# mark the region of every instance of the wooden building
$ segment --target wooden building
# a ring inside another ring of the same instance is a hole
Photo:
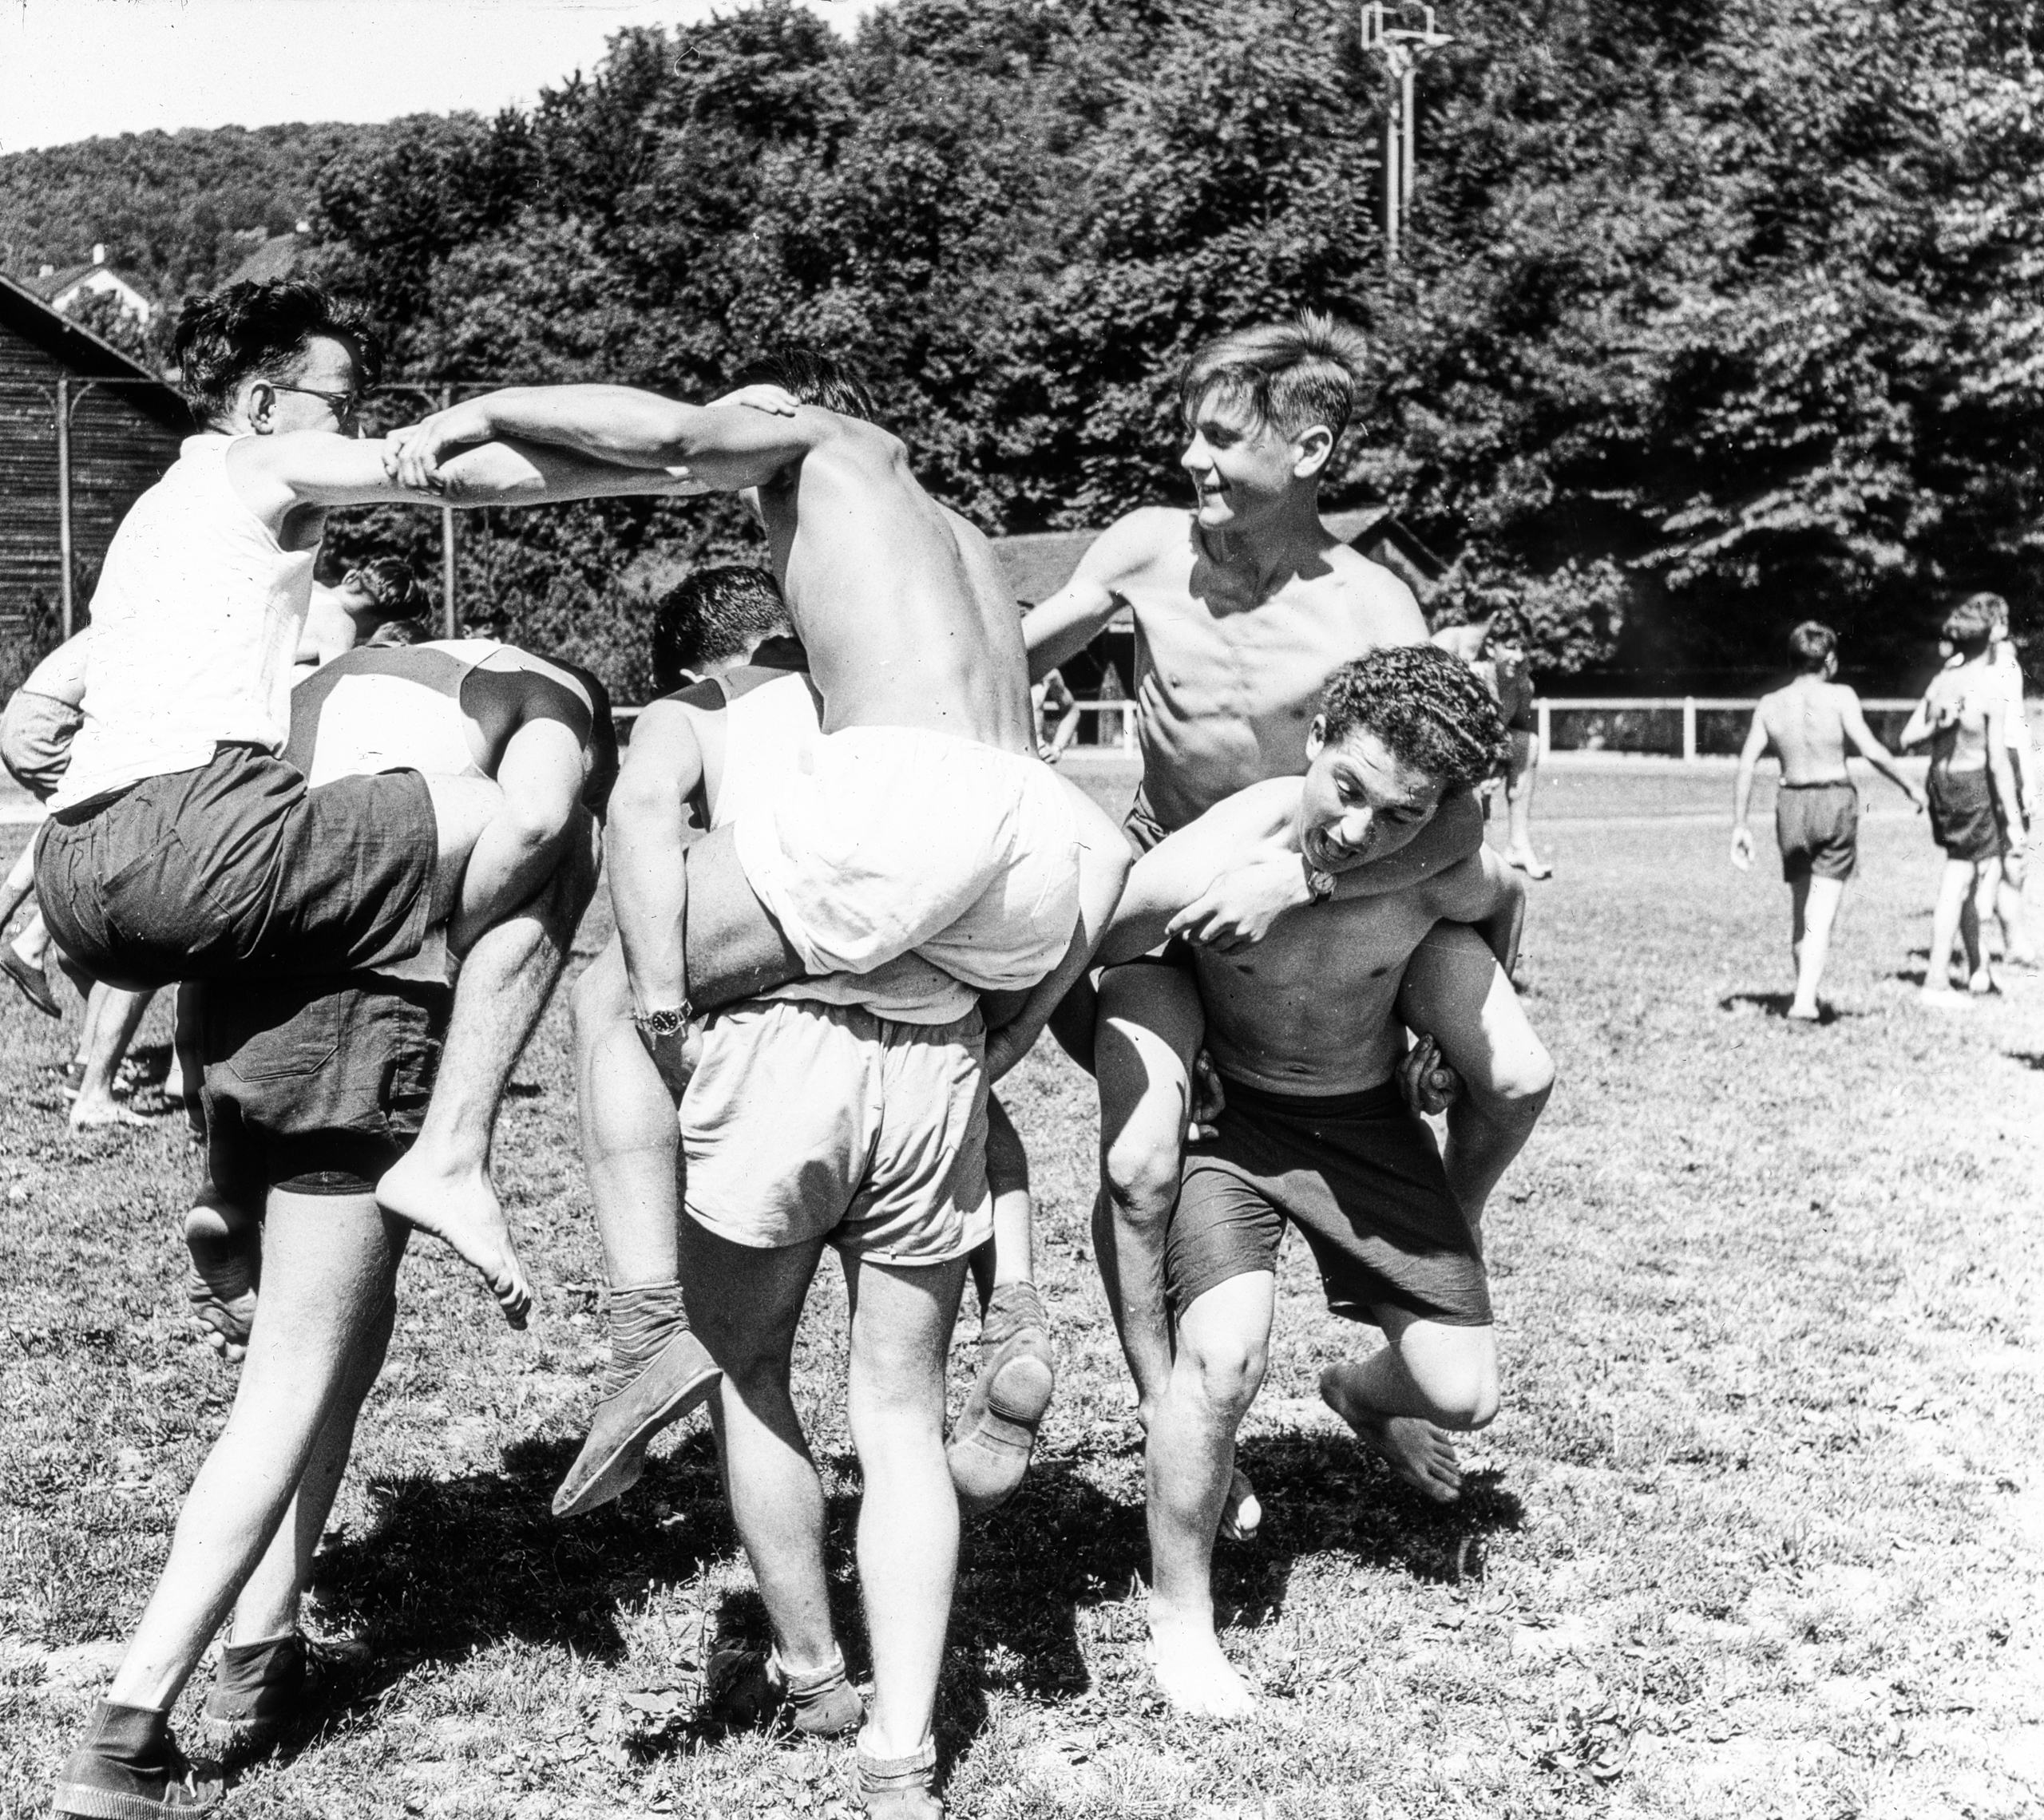
[[[68,542],[77,622],[82,625],[90,590],[113,532],[137,497],[168,469],[193,424],[175,390],[10,279],[0,275],[0,642],[14,646],[30,627],[62,614],[65,603],[65,550]]]

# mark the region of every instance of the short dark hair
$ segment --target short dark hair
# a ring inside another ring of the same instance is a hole
[[[414,617],[423,603],[422,592],[414,573],[403,558],[384,556],[352,567],[347,573],[358,576],[380,618],[387,620]]]
[[[1349,420],[1367,362],[1367,343],[1360,331],[1323,312],[1304,311],[1291,322],[1258,325],[1210,339],[1194,353],[1180,381],[1181,415],[1189,422],[1209,392],[1218,386],[1229,400],[1246,404],[1259,421],[1289,436],[1321,423],[1338,440]]]
[[[365,648],[406,648],[430,641],[434,635],[425,619],[416,618],[398,618],[383,620],[373,629],[364,641]]]
[[[308,282],[278,279],[263,282],[243,281],[184,299],[172,343],[180,390],[201,421],[209,423],[226,412],[236,386],[250,377],[282,379],[296,367],[311,339],[325,335],[348,342],[355,350],[365,387],[374,386],[382,374],[382,345],[363,315]]]
[[[1790,633],[1788,642],[1790,655],[1801,672],[1812,674],[1821,672],[1836,651],[1838,639],[1832,627],[1812,619],[1800,624]]]
[[[761,640],[790,629],[789,616],[778,584],[770,573],[755,567],[734,564],[696,568],[670,589],[656,604],[651,658],[656,687],[664,693],[679,686],[684,675],[725,659],[748,655]]]
[[[1942,636],[1967,657],[1976,656],[1988,648],[1996,620],[1993,606],[2002,603],[1998,595],[1975,593],[1949,611],[1941,628]]]
[[[1321,709],[1325,742],[1336,745],[1360,730],[1372,732],[1400,762],[1452,787],[1469,787],[1501,772],[1510,760],[1511,746],[1495,696],[1470,667],[1436,646],[1421,644],[1382,647],[1335,670],[1325,686]]]
[[[877,421],[877,407],[863,378],[837,358],[808,344],[780,341],[765,345],[740,367],[734,383],[738,386],[762,383],[778,385],[801,402],[867,421]]]

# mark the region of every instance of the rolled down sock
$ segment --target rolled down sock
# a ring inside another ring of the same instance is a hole
[[[95,1712],[85,1740],[85,1748],[141,1774],[162,1774],[170,1769],[172,1759],[167,1709],[148,1709],[101,1701]]]
[[[687,1327],[680,1284],[675,1280],[612,1291],[608,1313],[610,1359],[599,1383],[600,1394],[606,1399],[617,1395],[632,1382],[673,1335]]]

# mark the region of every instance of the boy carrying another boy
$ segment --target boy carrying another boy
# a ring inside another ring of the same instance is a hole
[[[1381,1327],[1391,1343],[1368,1359],[1333,1363],[1321,1375],[1322,1396],[1400,1478],[1440,1502],[1457,1496],[1460,1477],[1447,1430],[1483,1427],[1497,1408],[1495,1351],[1478,1223],[1487,1195],[1529,1134],[1551,1088],[1552,1064],[1527,1025],[1506,975],[1524,887],[1482,852],[1400,890],[1343,900],[1333,893],[1337,876],[1404,847],[1433,821],[1444,799],[1499,770],[1510,750],[1494,698],[1464,664],[1424,644],[1380,649],[1333,672],[1309,738],[1307,774],[1260,781],[1220,802],[1139,861],[1099,953],[1109,963],[1131,960],[1161,941],[1167,924],[1227,868],[1287,855],[1313,880],[1313,901],[1280,915],[1260,944],[1230,953],[1202,948],[1187,954],[1205,1015],[1206,1044],[1226,1094],[1211,1138],[1193,1144],[1165,1243],[1166,1292],[1176,1322],[1171,1373],[1147,1434],[1152,1660],[1161,1687],[1180,1710],[1223,1718],[1247,1712],[1254,1701],[1214,1636],[1210,1562],[1232,1477],[1235,1434],[1262,1382],[1274,1311],[1276,1256],[1286,1222],[1299,1225],[1319,1264],[1332,1312]],[[1424,1014],[1450,1066],[1464,1076],[1494,1073],[1500,1054],[1527,1058],[1494,1095],[1463,1094],[1450,1110],[1444,1157],[1398,1089],[1406,1016]],[[1466,1003],[1413,1003],[1457,992]]]

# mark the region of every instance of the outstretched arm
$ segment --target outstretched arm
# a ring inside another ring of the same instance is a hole
[[[1032,681],[1040,681],[1051,671],[1079,652],[1107,626],[1123,601],[1118,587],[1124,575],[1145,560],[1159,532],[1153,513],[1143,510],[1118,520],[1089,546],[1069,582],[1026,615],[1022,623]]]
[[[1844,731],[1853,746],[1868,762],[1901,789],[1920,809],[1927,801],[1924,791],[1900,770],[1888,751],[1869,730],[1856,693],[1847,690],[1847,704],[1841,714]]]
[[[1231,952],[1262,940],[1279,914],[1313,901],[1306,869],[1295,849],[1241,861],[1217,876],[1171,920],[1169,931],[1197,945]],[[1472,793],[1464,791],[1444,798],[1434,817],[1412,841],[1386,857],[1337,874],[1333,896],[1341,901],[1411,888],[1469,857],[1483,846],[1483,812]]]
[[[643,471],[663,469],[717,491],[766,482],[801,457],[840,421],[827,412],[808,406],[783,414],[734,404],[693,406],[629,387],[602,385],[509,388],[463,402],[391,435],[385,457],[395,478],[410,489],[431,492],[456,449],[508,439],[564,449],[598,462]]]
[[[1769,741],[1762,709],[1756,708],[1741,754],[1735,785],[1734,826],[1731,838],[1731,862],[1741,871],[1749,868],[1753,856],[1753,843],[1749,821],[1751,799],[1757,763]]]

